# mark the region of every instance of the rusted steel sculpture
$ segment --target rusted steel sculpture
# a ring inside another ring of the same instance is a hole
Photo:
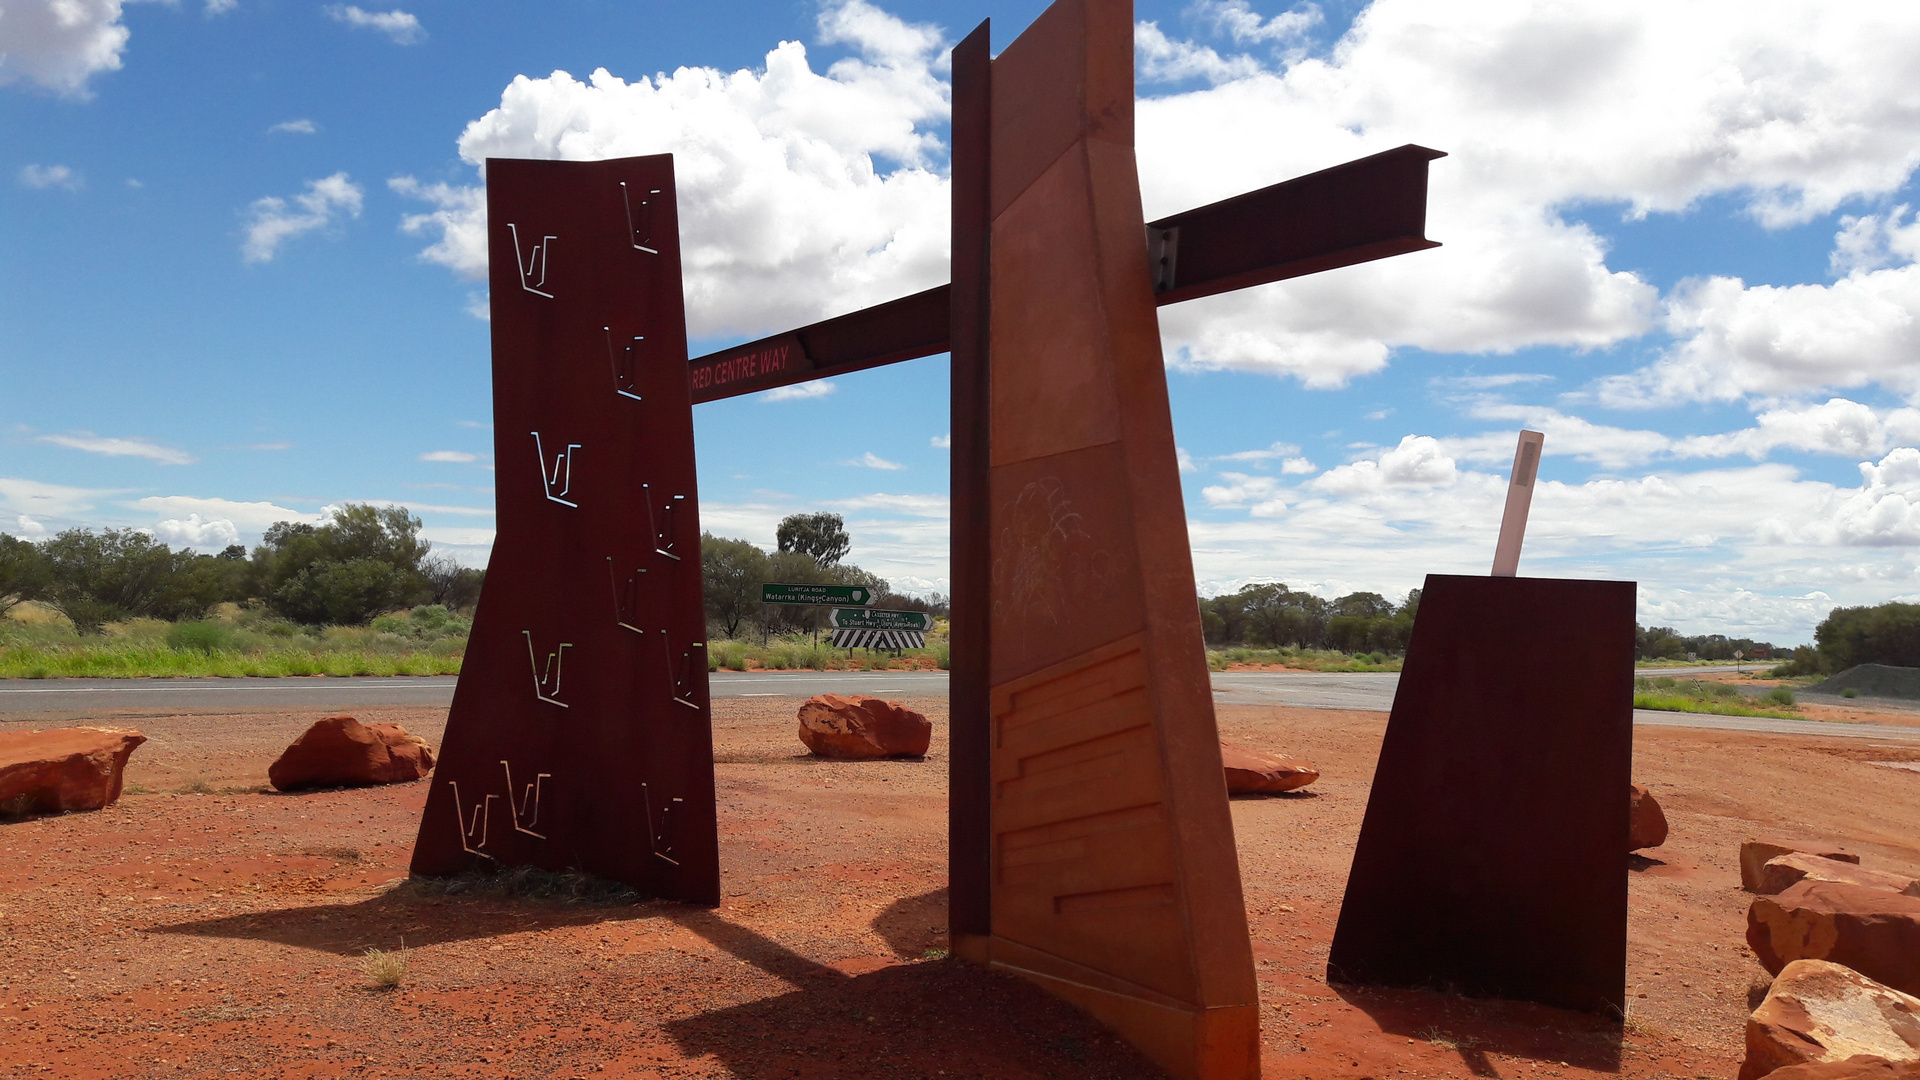
[[[490,160],[487,165],[498,532],[411,866],[416,873],[445,874],[496,864],[583,870],[660,896],[712,904],[720,897],[692,422],[672,159],[663,155],[601,162]]]
[[[1026,975],[1104,1019],[1177,1077],[1238,1078],[1259,1075],[1256,989],[1204,660],[1155,312],[1158,305],[1435,246],[1423,236],[1429,150],[1411,145],[1146,224],[1133,161],[1132,5],[1116,0],[1060,0],[994,60],[985,22],[954,50],[952,284],[672,366],[685,356],[668,158],[593,163],[489,162],[500,532],[414,866],[438,874],[484,861],[579,867],[673,898],[717,900],[689,403],[712,400],[947,351],[952,352],[953,647],[950,797],[950,922],[957,954]],[[520,432],[537,433],[538,474],[514,457]],[[595,386],[588,370],[600,355],[614,386]],[[609,571],[596,608],[587,570]]]
[[[1401,148],[1148,224],[1142,220],[1132,147],[1132,23],[1129,3],[1060,0],[993,60],[985,23],[954,49],[952,284],[693,360],[694,401],[711,400],[950,350],[952,355],[953,647],[950,799],[950,924],[957,954],[1024,974],[1101,1017],[1178,1077],[1246,1077],[1259,1075],[1255,983],[1209,694],[1155,314],[1157,305],[1436,246],[1423,236],[1429,149]]]
[[[1632,582],[1429,575],[1424,587],[1330,953],[1328,972],[1333,981],[1435,989],[1524,1000],[1618,1016],[1624,1006],[1628,865],[1628,789],[1631,765],[1635,587]]]

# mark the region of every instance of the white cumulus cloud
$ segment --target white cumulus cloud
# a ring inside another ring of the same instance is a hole
[[[191,514],[185,519],[161,520],[153,529],[155,537],[171,544],[206,549],[221,549],[239,542],[239,531],[231,520],[224,519],[204,520],[197,514]]]
[[[0,86],[25,80],[65,96],[88,97],[87,83],[94,74],[118,69],[131,32],[121,22],[123,0],[9,0],[0,6]]]
[[[358,218],[363,202],[363,191],[343,171],[321,179],[307,182],[306,190],[287,199],[270,196],[255,201],[248,209],[246,238],[242,246],[243,259],[248,262],[268,262],[275,257],[281,244],[298,236],[327,227],[341,215]]]
[[[627,81],[601,68],[582,81],[565,72],[512,80],[497,108],[471,123],[459,139],[460,156],[478,168],[490,156],[583,160],[674,153],[689,326],[693,336],[762,334],[896,297],[943,282],[948,274],[948,191],[936,168],[944,149],[935,133],[949,112],[949,88],[935,70],[945,49],[938,29],[909,23],[860,0],[841,0],[820,12],[816,31],[821,42],[851,45],[856,54],[815,72],[801,42],[783,42],[767,54],[763,70],[688,68]],[[439,188],[402,177],[395,189],[431,202],[435,210],[407,218],[402,228],[438,236],[422,255],[472,278],[484,277],[486,264],[484,201],[479,188]]]
[[[318,129],[314,121],[304,118],[292,119],[274,124],[267,130],[270,133],[315,134]]]
[[[18,180],[22,186],[37,189],[43,189],[56,187],[68,190],[78,190],[84,186],[84,181],[73,169],[65,165],[45,165],[30,163],[19,169]],[[4,9],[0,9],[0,18],[4,18]]]
[[[324,9],[331,18],[351,27],[372,30],[384,35],[396,44],[405,45],[415,44],[425,39],[426,34],[417,17],[398,8],[387,12],[370,12],[353,5],[330,5]]]
[[[1882,455],[1898,444],[1920,442],[1920,409],[1909,407],[1878,411],[1866,405],[1843,398],[1833,398],[1821,404],[1801,407],[1783,406],[1760,412],[1755,427],[1727,434],[1692,436],[1677,440],[1673,451],[1679,457],[1716,457],[1742,454],[1758,459],[1777,448],[1859,457]]]
[[[905,465],[882,458],[868,450],[860,458],[847,460],[841,464],[887,471],[897,471],[906,469]]]
[[[1445,453],[1439,441],[1431,436],[1406,435],[1396,447],[1383,451],[1376,459],[1366,459],[1330,469],[1305,484],[1316,492],[1340,495],[1349,495],[1380,490],[1387,487],[1426,488],[1450,485],[1460,476],[1455,460]]]
[[[259,533],[276,523],[285,521],[315,524],[325,520],[325,513],[305,513],[264,501],[243,501],[185,496],[152,496],[139,499],[132,505],[141,510],[175,520],[224,522],[244,533]]]
[[[459,463],[470,463],[478,460],[478,455],[469,452],[452,450],[441,450],[422,453],[419,457],[419,461],[428,462]]]
[[[1738,278],[1720,276],[1683,282],[1669,301],[1665,327],[1680,341],[1657,362],[1639,371],[1602,380],[1596,390],[1602,403],[1625,408],[1673,404],[1691,400],[1730,401],[1751,395],[1789,395],[1829,388],[1854,388],[1876,383],[1910,396],[1920,396],[1920,300],[1920,263],[1894,268],[1855,272],[1831,284],[1749,285]]]
[[[1855,491],[1838,493],[1830,515],[1804,523],[1798,530],[1784,530],[1805,541],[1875,546],[1920,546],[1920,449],[1906,447],[1894,450],[1876,463],[1861,463],[1862,487]]]
[[[832,395],[836,390],[836,384],[825,380],[812,380],[774,388],[760,395],[762,400],[773,402],[814,399]]]
[[[1277,478],[1226,471],[1219,474],[1227,483],[1202,487],[1202,497],[1210,506],[1224,508],[1249,507],[1253,517],[1268,517],[1280,515],[1288,508]]]
[[[1920,79],[1920,7],[1722,0],[1682,5],[1642,0],[1603,5],[1548,5],[1457,0],[1380,0],[1365,9],[1336,49],[1196,91],[1139,103],[1139,157],[1149,218],[1411,141],[1450,152],[1432,166],[1428,233],[1446,247],[1161,310],[1173,365],[1267,371],[1330,387],[1379,369],[1398,345],[1441,351],[1500,352],[1538,345],[1597,348],[1643,334],[1657,326],[1661,300],[1649,282],[1606,266],[1606,242],[1565,210],[1611,203],[1628,216],[1680,212],[1711,195],[1730,195],[1769,228],[1811,220],[1853,198],[1897,191],[1920,161],[1920,116],[1909,91]],[[1845,334],[1883,356],[1891,324],[1878,319],[1879,331]],[[1783,392],[1754,377],[1730,392]],[[1886,298],[1892,282],[1852,290]]]

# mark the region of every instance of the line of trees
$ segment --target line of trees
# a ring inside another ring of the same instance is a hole
[[[709,532],[702,535],[703,582],[710,636],[737,639],[756,636],[764,640],[779,634],[820,631],[826,624],[826,609],[817,606],[769,605],[761,602],[763,583],[830,584],[868,587],[877,595],[877,607],[948,614],[947,598],[938,594],[926,599],[894,593],[886,579],[843,560],[851,545],[840,514],[819,513],[790,515],[777,528],[777,550],[770,554],[747,540],[718,537]]]
[[[1780,650],[1773,643],[1745,638],[1730,638],[1722,634],[1682,635],[1670,627],[1641,627],[1636,624],[1636,658],[1642,660],[1663,659],[1684,660],[1690,657],[1705,661],[1733,661],[1735,652],[1740,652],[1743,659],[1768,659]]]
[[[65,614],[82,634],[98,633],[105,624],[133,618],[196,619],[223,602],[258,604],[291,621],[311,625],[362,625],[381,614],[426,603],[466,609],[477,602],[483,573],[431,553],[431,544],[419,536],[423,523],[401,507],[346,504],[320,525],[284,521],[271,526],[252,553],[235,544],[212,556],[174,548],[137,529],[69,529],[37,544],[0,534],[0,615],[21,601],[42,600]]]
[[[1354,592],[1330,601],[1276,582],[1245,585],[1239,591],[1199,600],[1204,635],[1208,644],[1329,649],[1352,653],[1368,652],[1403,653],[1419,606],[1420,590],[1414,588],[1399,605],[1374,592]]]
[[[1791,662],[1775,671],[1782,675],[1831,675],[1864,663],[1920,668],[1920,605],[1892,602],[1873,606],[1837,607],[1815,628],[1815,645],[1795,648]]]
[[[1199,600],[1205,640],[1214,646],[1241,645],[1332,649],[1349,653],[1372,652],[1404,654],[1420,604],[1420,589],[1411,590],[1399,605],[1374,592],[1354,592],[1330,601],[1277,583],[1251,584],[1234,593]],[[1682,635],[1670,627],[1636,627],[1636,654],[1639,659],[1685,659],[1691,654],[1702,660],[1733,660],[1737,650],[1747,658],[1766,658],[1779,651],[1772,643],[1717,634]],[[1915,619],[1915,663],[1920,663],[1920,618]]]

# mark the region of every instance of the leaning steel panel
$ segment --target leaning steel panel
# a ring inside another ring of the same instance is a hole
[[[1420,988],[1522,1000],[1619,1016],[1624,1007],[1635,592],[1633,582],[1432,575],[1426,578],[1327,965],[1332,981]]]

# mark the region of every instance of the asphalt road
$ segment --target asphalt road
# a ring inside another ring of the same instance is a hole
[[[1380,711],[1390,710],[1398,681],[1398,673],[1304,673],[1216,672],[1212,676],[1216,702],[1238,704],[1265,704]],[[1634,722],[1641,725],[1834,737],[1868,738],[1891,742],[1920,743],[1920,728],[1868,725],[1641,710],[1634,710]],[[1733,669],[1729,666],[1721,669],[1663,669],[1660,674]]]
[[[452,700],[454,677],[345,678],[0,680],[0,723],[11,714],[121,710],[188,712],[243,712],[283,708],[447,705]],[[1216,672],[1211,676],[1217,702],[1230,704],[1273,705],[1379,711],[1390,710],[1399,677],[1393,673]],[[948,674],[939,671],[742,673],[722,671],[709,678],[712,697],[805,696],[829,692],[945,696]],[[1867,738],[1889,742],[1920,743],[1920,728],[1847,724],[1635,710],[1636,724],[1801,735]]]
[[[113,709],[240,712],[284,708],[344,708],[382,706],[444,706],[451,703],[456,677],[265,678],[0,680],[0,714],[55,711],[69,712]],[[944,696],[948,689],[946,672],[805,672],[756,674],[717,671],[709,678],[712,697],[812,695],[823,693],[891,693]]]

